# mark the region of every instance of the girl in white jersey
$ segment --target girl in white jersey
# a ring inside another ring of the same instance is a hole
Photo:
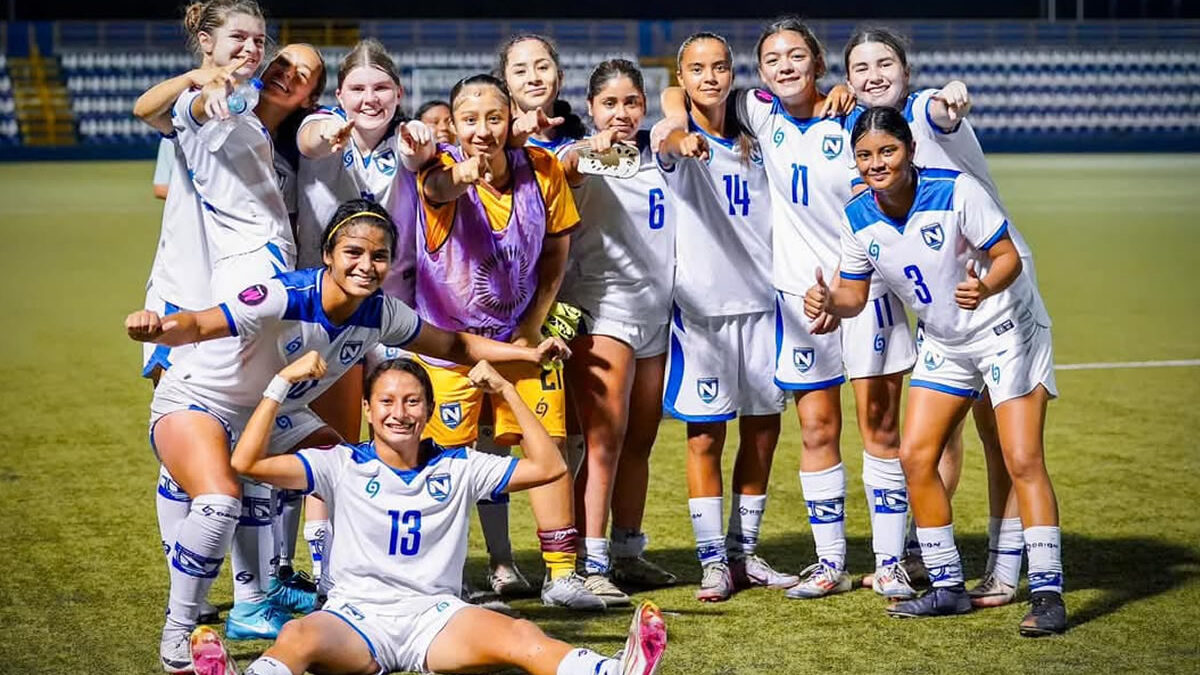
[[[815,319],[823,312],[844,317],[854,316],[867,305],[870,278],[879,275],[924,322],[924,336],[909,392],[901,457],[923,557],[933,588],[927,595],[889,607],[890,615],[908,617],[965,614],[973,607],[964,589],[961,563],[955,544],[949,498],[937,470],[946,441],[986,385],[990,389],[1003,455],[1016,491],[1028,550],[1031,609],[1019,626],[1022,635],[1037,636],[1063,632],[1066,626],[1057,502],[1044,462],[1043,436],[1047,401],[1057,395],[1049,326],[1040,315],[1041,301],[1031,277],[1021,274],[1022,259],[1008,232],[1008,220],[998,203],[970,176],[953,170],[918,168],[913,164],[914,140],[902,113],[888,106],[866,110],[855,124],[852,140],[858,168],[870,189],[846,204],[839,286],[830,290],[820,275],[805,297],[806,315]]]
[[[890,29],[879,27],[858,28],[845,46],[844,59],[849,84],[865,106],[888,106],[902,111],[912,131],[916,147],[913,163],[920,167],[952,169],[967,173],[977,180],[997,203],[1003,204],[970,121],[966,118],[972,102],[965,83],[952,81],[939,90],[929,89],[910,92],[910,72],[904,38]],[[1011,602],[1015,595],[1022,559],[1021,527],[1015,495],[1003,463],[994,415],[986,390],[972,409],[988,466],[990,516],[987,565],[980,583],[969,592],[976,607],[997,606]],[[962,427],[952,435],[941,462],[940,475],[952,498],[961,474],[963,456]],[[1009,233],[1022,259],[1022,273],[1035,277],[1032,252],[1017,229],[1010,224]],[[914,532],[910,529],[907,563],[920,560]],[[1039,312],[1048,323],[1049,318],[1042,307]],[[919,570],[919,566],[905,565],[911,571]]]
[[[551,39],[535,34],[520,34],[512,37],[502,45],[498,53],[497,75],[506,82],[511,96],[515,115],[538,110],[549,119],[562,119],[561,123],[528,136],[527,143],[546,149],[558,155],[567,146],[587,134],[581,119],[572,113],[570,104],[558,98],[564,77],[558,52]]]
[[[422,366],[408,359],[385,361],[369,376],[364,406],[373,434],[372,443],[304,448],[294,455],[267,457],[272,425],[288,387],[320,375],[327,364],[312,352],[282,370],[268,387],[236,447],[231,461],[240,473],[283,488],[317,492],[330,504],[336,527],[331,546],[331,566],[339,581],[322,610],[287,625],[276,643],[247,668],[246,675],[297,675],[309,671],[366,675],[385,672],[479,672],[509,666],[537,675],[653,675],[666,648],[666,631],[660,610],[648,601],[637,608],[622,657],[612,660],[548,637],[531,623],[465,604],[458,596],[465,559],[470,508],[476,500],[544,485],[563,476],[567,470],[557,446],[513,386],[486,362],[479,362],[468,374],[474,385],[506,400],[518,418],[525,440],[525,459],[499,457],[465,448],[442,448],[421,435],[434,409],[433,384]],[[197,634],[207,661],[219,673],[228,665],[227,655],[207,628]]]
[[[737,121],[733,108],[727,105],[733,79],[731,53],[723,38],[711,33],[697,33],[683,42],[678,55],[678,76],[692,104],[690,130],[673,129],[664,141],[659,155],[678,210],[673,308],[664,399],[665,410],[687,422],[689,507],[703,576],[697,599],[710,602],[727,600],[737,586],[791,587],[799,578],[777,572],[755,554],[770,469],[786,399],[774,382],[774,292],[771,285],[771,199],[759,147]],[[734,493],[727,534],[723,533],[721,458],[728,420],[739,416],[739,445],[732,481]]]
[[[578,153],[569,151],[563,159],[583,224],[572,236],[569,265],[559,298],[583,309],[582,334],[571,343],[574,356],[567,369],[567,378],[588,448],[584,468],[576,485],[576,503],[585,537],[587,585],[604,600],[628,602],[628,598],[609,578],[643,588],[674,584],[675,576],[643,558],[646,538],[641,529],[649,478],[649,456],[660,420],[674,261],[675,210],[665,182],[649,146],[648,132],[639,130],[647,108],[642,73],[629,60],[615,59],[598,64],[589,78],[588,101],[596,133],[587,140],[594,151],[605,152],[615,143],[632,143],[640,152],[641,167],[632,179],[583,175],[577,171]],[[612,511],[612,559],[607,534],[610,507]]]
[[[275,447],[282,452],[300,446],[339,441],[339,437],[306,407],[375,344],[409,344],[416,351],[467,363],[483,358],[535,362],[567,352],[560,342],[549,339],[534,350],[425,326],[406,305],[377,291],[389,268],[396,235],[390,217],[376,204],[358,200],[346,204],[328,225],[325,236],[325,268],[303,270],[260,280],[211,309],[162,317],[151,311],[134,312],[125,321],[132,338],[172,345],[232,336],[231,349],[209,352],[201,350],[165,375],[151,403],[151,440],[159,458],[192,501],[188,516],[179,526],[173,543],[169,609],[161,647],[163,666],[175,673],[188,666],[187,634],[195,625],[198,604],[217,575],[245,499],[254,506],[252,516],[269,519],[270,497],[245,495],[227,460],[230,442],[244,425],[264,384],[282,364],[296,357],[305,343],[326,352],[330,366],[324,378],[301,383],[285,393],[290,404],[276,421]],[[231,611],[226,636],[271,637],[287,619],[266,601],[247,612]]]
[[[793,393],[803,438],[799,476],[819,561],[803,570],[800,582],[786,592],[790,598],[815,598],[849,590],[852,582],[846,571],[845,503],[846,477],[840,449],[842,419],[840,385],[849,377],[854,390],[860,431],[863,439],[863,480],[872,524],[875,567],[881,580],[875,589],[891,599],[914,596],[899,564],[903,551],[907,506],[900,463],[898,423],[903,374],[911,368],[916,354],[901,303],[880,284],[872,288],[873,311],[846,321],[826,335],[811,335],[803,315],[802,293],[811,285],[816,266],[830,274],[837,265],[840,209],[851,196],[851,184],[856,178],[843,117],[825,118],[833,102],[819,93],[815,85],[824,72],[824,51],[812,31],[798,19],[787,16],[765,27],[756,46],[760,76],[770,89],[737,92],[739,120],[755,135],[762,151],[772,198],[773,285],[776,290],[775,383]]]

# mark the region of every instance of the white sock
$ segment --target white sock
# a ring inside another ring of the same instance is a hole
[[[312,564],[312,574],[315,581],[320,581],[323,571],[326,548],[330,526],[328,518],[318,520],[306,520],[303,529],[303,535],[309,547]]]
[[[276,490],[274,494],[277,506],[276,516],[273,520],[273,531],[275,542],[275,552],[277,559],[276,567],[292,567],[298,538],[303,504],[303,496],[300,492],[292,490]]]
[[[162,547],[169,571],[172,547],[176,540],[180,524],[187,518],[191,505],[191,498],[174,480],[164,466],[160,465],[160,469],[156,494],[156,509]]]
[[[167,616],[167,626],[186,633],[195,627],[200,608],[213,581],[219,573],[220,567],[229,548],[241,509],[240,499],[220,494],[201,494],[194,498],[187,518],[180,525],[172,551],[170,573],[170,585]]]
[[[627,527],[618,527],[613,524],[611,537],[612,543],[609,547],[613,558],[637,558],[646,552],[646,543],[650,538],[643,532]]]
[[[577,477],[586,457],[586,444],[584,434],[569,434],[566,439],[565,448],[565,457],[570,476]]]
[[[905,480],[899,459],[883,459],[872,456],[864,451],[862,476],[871,519],[873,547],[876,569],[899,561],[904,552],[905,534],[908,512],[908,499]]]
[[[688,503],[696,544],[697,556],[702,566],[719,562],[723,563],[727,561],[722,529],[723,503],[722,496],[711,497],[689,498]]]
[[[505,494],[497,501],[486,500],[476,503],[486,547],[491,559],[498,562],[511,563],[513,558],[509,529],[509,496]],[[490,425],[481,425],[475,447],[476,451],[499,456],[511,456],[511,447],[498,445],[494,442],[494,427]]]
[[[1036,526],[1025,529],[1023,534],[1028,558],[1028,579],[1031,593],[1047,591],[1062,594],[1064,585],[1061,558],[1060,528],[1056,526]]]
[[[607,574],[610,569],[610,561],[608,539],[601,537],[596,538],[590,537],[584,537],[584,543],[586,552],[585,567],[587,574]]]
[[[988,551],[987,570],[992,572],[999,580],[1015,587],[1019,581],[1024,542],[1020,518],[1000,518],[990,517],[988,528]]]
[[[846,544],[844,514],[846,483],[844,465],[840,463],[826,470],[815,472],[798,472],[804,497],[806,501],[810,525],[815,543],[816,553],[819,559],[841,570],[845,570]]]
[[[294,675],[292,671],[285,665],[272,657],[262,656],[248,666],[242,675]]]
[[[271,528],[274,511],[270,486],[243,479],[242,484],[241,515],[233,538],[231,559],[234,580],[233,587],[234,604],[261,603],[266,600],[267,586],[271,571],[271,560],[274,554],[274,536]]]
[[[766,495],[746,495],[735,492],[732,497],[726,540],[726,547],[731,557],[744,557],[755,554],[761,524],[767,499]]]
[[[927,568],[932,587],[949,587],[963,584],[963,575],[960,557],[954,539],[953,523],[942,527],[925,528],[917,527],[917,535],[921,546],[923,562]]]
[[[617,660],[601,656],[595,652],[588,649],[577,648],[570,651],[559,663],[555,675],[617,675],[620,665]]]

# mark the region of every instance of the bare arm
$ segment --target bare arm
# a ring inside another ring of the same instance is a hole
[[[125,326],[130,339],[141,342],[151,342],[172,347],[230,336],[232,333],[224,310],[220,306],[197,312],[181,312],[161,318],[155,311],[141,310],[130,314],[125,321]]]
[[[342,121],[330,115],[330,119],[313,121],[302,125],[297,135],[297,145],[300,152],[306,157],[312,159],[318,159],[340,151],[349,139],[354,128],[354,121]]]
[[[537,344],[540,340],[542,326],[557,297],[565,272],[568,256],[570,240],[568,236],[559,235],[544,238],[543,247],[537,263],[538,279],[534,295],[514,333],[514,341],[521,340],[527,345]]]
[[[540,363],[568,358],[571,352],[562,341],[555,338],[548,338],[540,342],[536,348],[501,342],[468,333],[444,331],[428,323],[423,323],[418,334],[406,347],[414,352],[471,366],[479,361]]]
[[[212,79],[214,73],[213,69],[196,69],[181,75],[171,78],[152,87],[141,95],[134,104],[133,114],[151,127],[164,134],[169,134],[174,131],[170,116],[171,109],[179,96],[193,87],[202,86]]]
[[[555,481],[566,474],[566,466],[561,453],[545,428],[520,397],[513,385],[501,376],[486,361],[482,361],[472,369],[468,376],[473,384],[488,393],[499,394],[508,405],[515,416],[523,437],[522,444],[524,458],[517,461],[505,491],[510,493],[537,487]]]
[[[467,191],[472,184],[481,179],[486,180],[491,171],[485,156],[477,155],[451,165],[440,165],[427,170],[422,183],[423,196],[433,204],[440,205],[452,202]]]
[[[707,139],[699,134],[676,128],[670,131],[662,143],[659,154],[671,161],[687,158],[707,158],[709,153]]]
[[[1019,276],[1023,268],[1023,264],[1012,240],[1007,233],[986,250],[990,260],[989,272],[981,279],[977,276],[973,262],[968,262],[966,268],[967,279],[955,286],[955,301],[962,309],[975,310],[983,300],[1008,288]]]
[[[832,288],[824,282],[822,269],[816,268],[816,283],[805,293],[805,315],[811,319],[816,319],[823,313],[842,318],[856,317],[868,302],[870,279],[849,279],[842,276]]]

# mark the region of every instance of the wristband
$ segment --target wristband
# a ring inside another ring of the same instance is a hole
[[[288,393],[292,385],[289,381],[278,375],[276,375],[267,386],[263,393],[263,398],[267,398],[282,404]]]

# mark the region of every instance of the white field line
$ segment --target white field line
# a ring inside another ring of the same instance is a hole
[[[1057,370],[1093,370],[1139,368],[1184,367],[1195,367],[1200,366],[1200,359],[1186,359],[1180,360],[1139,361],[1125,362],[1102,362],[1067,364],[1059,364],[1055,366]]]

